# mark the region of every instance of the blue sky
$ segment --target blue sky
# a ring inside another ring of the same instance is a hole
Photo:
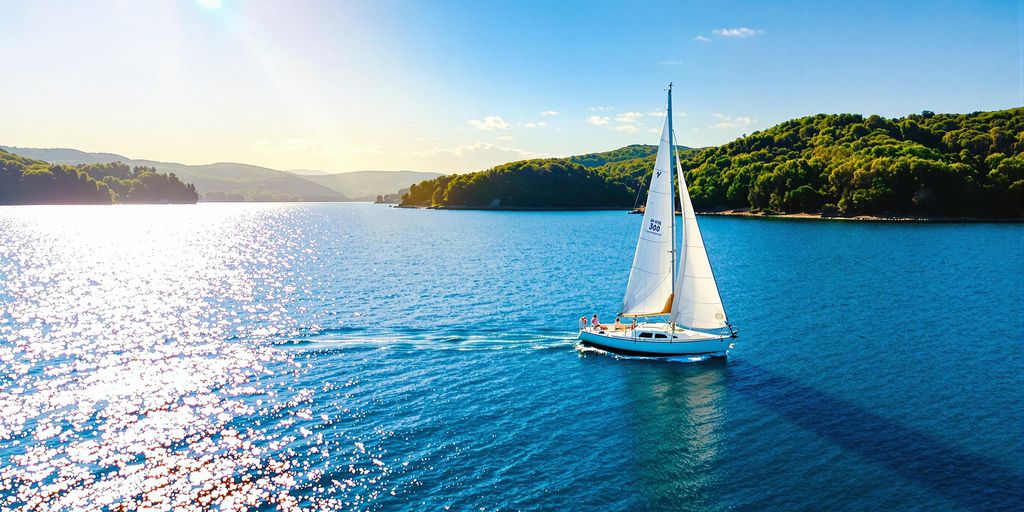
[[[427,2],[268,2],[220,0],[122,2],[0,2],[0,42],[7,76],[0,87],[7,115],[0,125],[0,144],[35,147],[68,147],[189,163],[237,161],[284,169],[309,168],[332,170],[391,169],[469,171],[516,159],[607,150],[633,143],[654,143],[667,82],[676,82],[677,134],[681,144],[696,146],[719,144],[794,117],[824,112],[850,112],[896,116],[923,110],[954,113],[1024,106],[1024,6],[1021,1],[931,2]]]

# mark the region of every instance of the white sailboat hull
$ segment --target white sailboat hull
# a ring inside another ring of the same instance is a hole
[[[671,330],[666,324],[641,324],[634,330],[602,330],[588,329],[580,331],[578,338],[582,344],[618,353],[630,355],[663,356],[703,355],[725,355],[730,347],[733,337],[729,334],[712,334],[684,329]],[[656,340],[653,336],[660,336]]]

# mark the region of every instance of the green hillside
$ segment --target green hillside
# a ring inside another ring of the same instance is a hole
[[[961,114],[937,114],[926,112],[893,119],[852,114],[818,115],[791,120],[718,147],[681,151],[680,158],[695,206],[700,210],[747,209],[764,212],[819,213],[826,215],[973,216],[986,217],[1020,217],[1024,209],[1024,107],[1002,111]],[[617,160],[593,155],[561,159],[518,162],[475,173],[439,178],[414,185],[402,201],[408,206],[483,207],[495,204],[511,207],[598,207],[631,207],[634,203],[637,181],[650,172],[654,155]],[[631,146],[608,153],[620,155],[648,146]],[[586,200],[580,199],[579,190],[593,190]],[[552,194],[550,186],[559,186],[562,194]],[[576,162],[599,164],[586,168]],[[562,171],[566,176],[551,176]]]
[[[966,216],[1020,216],[1024,207],[1024,108],[967,114],[935,114],[927,112],[894,119],[850,114],[820,115],[792,120],[716,148],[709,148],[682,162],[695,203],[703,208],[743,207],[780,212],[818,212],[847,215],[866,214]]]
[[[155,169],[147,167],[131,167],[122,163],[88,164],[74,166],[49,163],[16,155],[0,149],[0,204],[101,204],[124,203],[195,203],[199,197],[194,185],[184,183],[173,174],[158,173]]]
[[[658,146],[632,145],[612,151],[560,158],[526,160],[501,165],[485,171],[458,175],[445,175],[410,186],[410,191],[402,198],[402,205],[409,206],[543,208],[621,208],[632,207],[654,164]],[[679,146],[677,150],[680,159],[685,158],[698,150]]]
[[[596,167],[604,165],[608,163],[632,160],[657,154],[658,145],[637,145],[628,146],[607,152],[593,153],[568,157],[567,161],[580,164],[586,167]]]

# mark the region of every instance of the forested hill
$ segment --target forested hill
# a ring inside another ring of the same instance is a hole
[[[791,120],[718,147],[681,151],[680,157],[694,203],[700,211],[749,208],[754,211],[854,215],[1019,217],[1024,214],[1024,107],[1002,111],[961,114],[935,114],[929,111],[896,119],[852,114],[818,115]],[[409,206],[475,207],[631,207],[635,203],[637,182],[648,175],[653,164],[653,146],[632,146],[609,153],[628,153],[631,148],[650,148],[647,155],[618,160],[581,157],[514,162],[476,173],[442,177],[412,186],[402,203]],[[598,164],[587,168],[582,162]]]
[[[654,164],[657,146],[647,145],[632,145],[612,151],[560,158],[526,160],[501,165],[485,171],[458,175],[445,175],[412,185],[409,192],[403,196],[401,205],[408,206],[544,208],[618,208],[631,207],[637,199],[638,186],[645,182]],[[678,147],[679,155],[683,157],[697,151],[686,147]]]
[[[124,203],[195,203],[199,197],[193,184],[184,183],[173,174],[162,174],[149,167],[132,167],[122,163],[89,164],[74,166],[55,164],[21,157],[0,149],[0,204],[101,204]]]

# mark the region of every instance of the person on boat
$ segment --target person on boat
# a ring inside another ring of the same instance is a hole
[[[602,327],[599,322],[598,316],[596,313],[592,316],[591,323],[591,327],[596,330],[601,329]]]
[[[585,316],[581,316],[579,319],[579,329],[582,331],[586,330],[588,326],[588,322]]]
[[[636,318],[633,318],[632,322],[629,328],[631,330],[635,330],[637,326],[637,323]]]
[[[620,318],[621,317],[616,317],[615,322],[613,326],[613,330],[618,331],[624,330],[626,329],[626,325],[621,323]]]

